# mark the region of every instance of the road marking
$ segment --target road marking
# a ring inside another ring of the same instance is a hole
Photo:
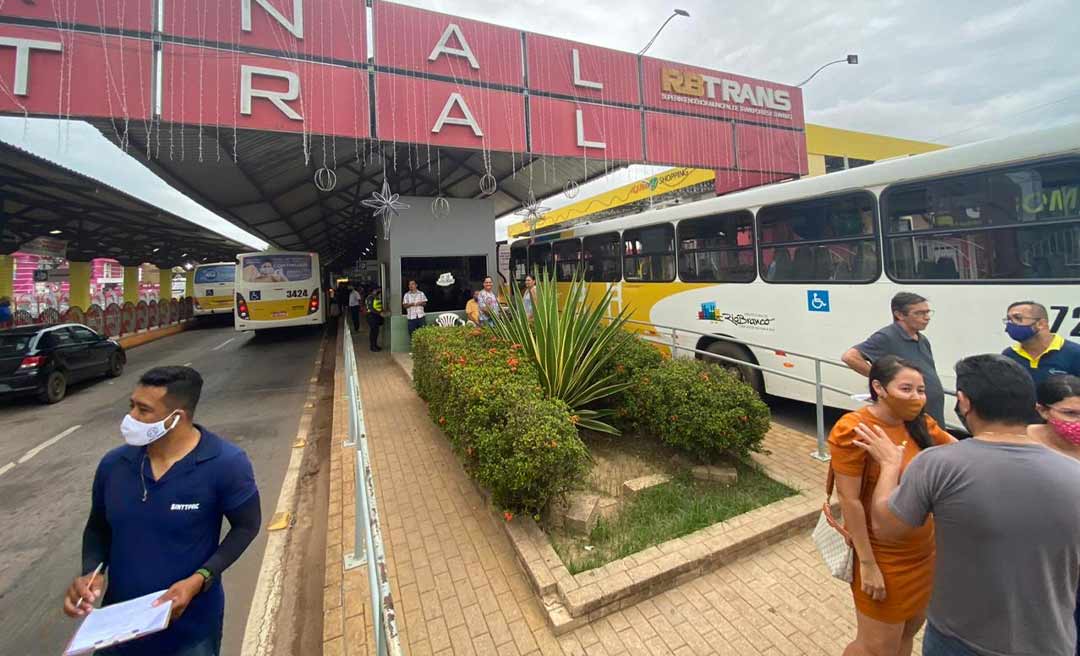
[[[17,463],[11,462],[0,468],[0,475],[2,475],[15,467]]]
[[[190,367],[192,364],[192,362],[188,362],[183,365],[185,367]]]
[[[234,337],[227,340],[221,344],[213,348],[212,351],[216,351],[224,347],[236,339],[235,337]]]
[[[34,457],[43,450],[56,443],[81,428],[81,425],[76,425],[49,439],[29,451],[20,458],[16,463],[23,464]]]

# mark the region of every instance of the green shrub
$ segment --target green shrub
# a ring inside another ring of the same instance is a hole
[[[495,504],[515,512],[538,512],[553,498],[578,483],[587,469],[588,455],[576,432],[576,419],[563,402],[544,398],[536,370],[519,346],[505,342],[488,329],[426,327],[413,335],[414,384],[420,396],[428,402],[431,418],[442,428],[471,475],[492,493]]]
[[[606,399],[604,405],[611,410],[615,425],[624,430],[640,429],[639,420],[641,413],[639,406],[639,375],[642,371],[658,367],[665,358],[658,349],[649,342],[639,337],[634,337],[625,341],[610,363],[604,374],[614,375],[618,381],[629,381],[631,386]]]
[[[770,424],[770,412],[751,387],[743,383],[732,374],[716,365],[692,359],[674,359],[663,362],[660,366],[639,372],[636,383],[635,418],[645,429],[666,443],[681,450],[702,461],[712,461],[724,456],[740,458],[762,449],[762,442]]]

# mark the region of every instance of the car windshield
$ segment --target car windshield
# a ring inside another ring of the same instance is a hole
[[[30,341],[34,334],[0,334],[0,357],[22,355],[28,351]]]

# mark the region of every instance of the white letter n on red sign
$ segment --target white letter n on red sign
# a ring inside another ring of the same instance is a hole
[[[293,18],[292,23],[267,0],[253,0],[260,6],[273,18],[298,39],[303,39],[304,28],[303,23],[303,0],[293,0]],[[242,18],[241,31],[252,32],[252,0],[242,0]]]

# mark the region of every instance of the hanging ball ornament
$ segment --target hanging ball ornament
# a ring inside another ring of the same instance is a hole
[[[450,215],[451,211],[450,204],[446,197],[440,195],[434,198],[431,205],[431,213],[435,219],[445,219]]]
[[[330,192],[336,187],[337,181],[337,177],[336,172],[325,167],[322,167],[315,172],[314,179],[314,183],[317,189],[324,192]]]
[[[486,173],[480,178],[479,185],[480,191],[482,196],[485,197],[493,195],[497,189],[497,179],[490,173]]]
[[[579,185],[574,179],[568,179],[564,184],[563,191],[566,198],[571,199],[576,198],[579,192]]]

